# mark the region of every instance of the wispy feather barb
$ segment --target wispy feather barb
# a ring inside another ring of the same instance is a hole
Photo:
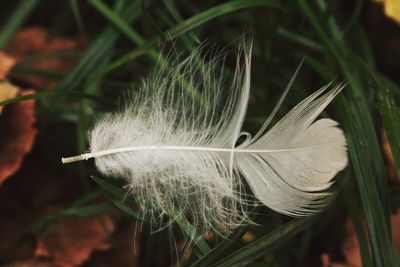
[[[250,202],[244,192],[241,177],[245,179],[257,199],[267,206],[281,213],[293,216],[303,216],[315,212],[323,206],[334,176],[347,165],[346,139],[335,121],[330,119],[316,119],[321,112],[344,87],[339,85],[330,90],[331,85],[326,86],[306,98],[271,128],[267,130],[277,107],[254,138],[241,131],[247,108],[250,90],[250,49],[246,49],[239,56],[234,78],[229,82],[225,77],[223,67],[224,57],[200,57],[197,50],[184,60],[177,59],[169,64],[168,69],[160,66],[157,72],[143,82],[139,91],[126,105],[122,111],[106,115],[97,122],[90,133],[90,153],[63,159],[65,163],[94,157],[97,168],[105,175],[123,177],[127,182],[127,188],[139,202],[143,213],[156,221],[162,215],[177,211],[184,214],[200,229],[217,229],[234,227],[240,220],[246,219],[246,208]],[[222,89],[230,94],[226,104],[220,105]],[[237,146],[238,137],[246,134],[247,140]],[[201,100],[195,98],[192,93],[194,88],[201,93]],[[297,70],[284,94],[286,94],[298,71]]]

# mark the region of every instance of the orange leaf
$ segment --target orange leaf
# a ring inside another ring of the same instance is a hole
[[[10,70],[14,65],[15,63],[15,59],[12,57],[3,52],[0,51],[0,80],[6,79],[5,78]]]
[[[37,132],[34,126],[36,120],[34,114],[34,107],[35,103],[34,100],[29,100],[8,106],[4,109],[0,117],[0,184],[8,177],[15,173],[20,166],[24,157],[31,149]],[[19,95],[29,94],[34,92],[31,90],[19,91]]]
[[[55,37],[45,30],[40,28],[32,27],[21,30],[15,35],[6,48],[6,52],[18,59],[22,59],[27,57],[58,52],[78,50],[82,45],[81,40],[76,40],[60,37]],[[65,58],[55,57],[55,56],[29,63],[29,66],[40,69],[55,71],[67,71],[77,59],[69,57]],[[43,77],[24,73],[13,73],[13,77],[21,80],[35,88],[40,88],[51,89],[58,83],[53,79]]]
[[[114,227],[109,216],[105,215],[101,217],[104,221],[104,226],[98,217],[90,217],[75,219],[64,220],[59,223],[56,230],[45,236],[44,240],[40,240],[36,249],[35,254],[38,257],[51,260],[54,267],[71,267],[78,266],[89,259],[93,251],[98,250],[106,250],[110,248],[110,244],[106,242],[109,232],[113,231]]]

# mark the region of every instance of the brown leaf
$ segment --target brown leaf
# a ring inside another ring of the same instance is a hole
[[[5,53],[0,51],[0,80],[4,80],[10,70],[14,65],[16,61],[13,57],[10,56]]]
[[[0,155],[0,185],[8,177],[15,173],[20,166],[24,157],[31,149],[37,132],[34,126],[36,120],[34,114],[34,107],[35,103],[33,99],[10,105],[5,107],[0,117],[0,148],[1,146]],[[33,93],[32,90],[19,91],[19,95]]]
[[[51,266],[60,267],[71,267],[78,266],[89,259],[93,251],[98,250],[105,250],[109,249],[110,245],[106,240],[110,232],[114,231],[114,225],[112,224],[110,216],[105,215],[97,217],[90,217],[65,220],[61,221],[57,226],[57,228],[43,239],[38,242],[38,245],[35,251],[35,255],[37,258],[46,259],[52,262]]]
[[[45,30],[41,28],[31,27],[22,30],[15,35],[6,48],[6,51],[17,59],[21,59],[36,55],[53,53],[57,52],[78,50],[82,45],[83,41],[60,37],[55,37]],[[39,60],[29,64],[30,67],[54,71],[59,71],[63,72],[69,69],[75,61],[75,58],[67,57],[59,58],[61,57],[47,57],[49,58]],[[58,82],[52,79],[24,73],[13,73],[12,76],[27,83],[34,88],[39,88],[52,89],[56,84]]]

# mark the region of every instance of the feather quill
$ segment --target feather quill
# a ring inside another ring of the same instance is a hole
[[[298,68],[279,103],[258,133],[253,137],[241,130],[247,108],[250,91],[251,49],[239,53],[234,78],[230,81],[223,75],[224,56],[199,57],[199,50],[182,60],[178,58],[170,62],[168,70],[162,66],[149,78],[144,80],[139,90],[121,111],[106,115],[97,121],[90,133],[90,152],[78,156],[61,159],[65,163],[93,158],[99,171],[107,176],[122,177],[126,180],[126,187],[139,202],[143,214],[156,222],[164,215],[178,212],[187,216],[196,227],[204,231],[233,228],[242,220],[248,220],[246,208],[252,203],[244,189],[243,177],[258,200],[275,211],[292,216],[305,216],[322,208],[330,194],[327,190],[332,185],[334,176],[347,165],[346,140],[336,121],[329,119],[316,119],[323,110],[344,87],[338,86],[331,88],[330,83],[303,100],[268,130],[269,124],[297,74]],[[230,93],[226,104],[221,103],[222,87]],[[201,101],[192,96],[188,89],[195,88],[201,93]],[[237,146],[239,136],[247,136],[246,140]]]

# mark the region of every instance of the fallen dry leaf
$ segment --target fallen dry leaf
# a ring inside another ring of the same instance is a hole
[[[82,41],[68,38],[52,36],[50,33],[43,29],[35,27],[31,27],[22,30],[15,35],[6,48],[7,52],[18,60],[28,57],[58,52],[75,51],[82,47]],[[69,69],[74,63],[76,59],[71,57],[49,57],[30,63],[29,66],[40,69],[63,72]],[[57,84],[56,80],[35,75],[30,75],[26,73],[13,73],[12,76],[17,79],[21,80],[28,84],[34,88],[47,89],[51,89]]]
[[[0,185],[8,177],[16,172],[20,166],[24,157],[31,149],[37,132],[34,126],[36,120],[34,114],[34,107],[35,103],[33,99],[10,105],[3,109],[0,119],[0,145],[1,149],[0,158]],[[20,95],[28,94],[34,92],[31,90],[25,90],[18,93]]]
[[[3,52],[0,51],[0,80],[4,80],[10,70],[15,64],[16,60],[12,57]]]
[[[67,219],[62,221],[48,234],[42,239],[38,240],[37,245],[32,256],[23,260],[19,259],[8,265],[10,267],[72,267],[79,266],[88,260],[94,251],[102,251],[110,249],[110,245],[107,240],[110,233],[114,232],[114,224],[112,223],[110,215],[105,213],[96,217],[89,217],[73,219]]]
[[[63,220],[57,226],[57,228],[48,235],[46,235],[44,239],[39,241],[35,251],[35,255],[37,258],[50,260],[55,267],[71,267],[78,266],[89,259],[93,251],[98,250],[105,250],[109,249],[110,245],[107,241],[107,238],[110,233],[114,231],[114,226],[109,215],[103,214],[102,216]]]

